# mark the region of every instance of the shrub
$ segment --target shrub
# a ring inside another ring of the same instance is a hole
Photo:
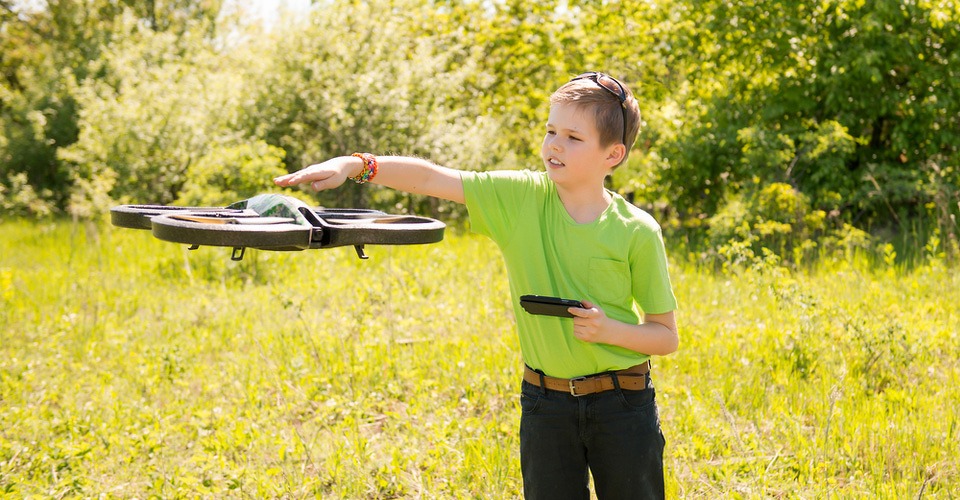
[[[821,210],[812,209],[808,197],[786,183],[772,183],[759,189],[729,197],[727,201],[715,215],[707,220],[707,230],[708,240],[715,256],[722,262],[752,260],[754,256],[764,254],[763,249],[774,252],[788,262],[799,263],[820,246],[818,242],[827,232],[827,214]]]
[[[271,179],[287,172],[283,167],[284,151],[260,140],[250,144],[243,144],[231,146],[219,146],[214,148],[189,168],[186,174],[186,181],[175,204],[191,206],[224,206],[266,191],[277,191]]]
[[[45,217],[51,214],[55,208],[48,200],[52,195],[48,190],[43,190],[39,193],[29,184],[26,172],[9,175],[4,179],[0,178],[0,211],[1,215]]]
[[[228,129],[238,92],[237,78],[231,72],[235,54],[218,52],[216,47],[198,33],[183,34],[155,32],[147,29],[128,14],[122,18],[123,38],[106,48],[98,64],[101,77],[84,80],[77,92],[80,134],[76,143],[58,150],[58,158],[69,168],[73,185],[68,210],[76,216],[94,215],[112,201],[144,203],[172,203],[185,182],[187,170],[218,144],[236,144],[238,134]]]

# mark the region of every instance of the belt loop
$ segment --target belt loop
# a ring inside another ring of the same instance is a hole
[[[540,391],[542,395],[546,395],[547,393],[547,389],[545,381],[545,377],[544,373],[540,370],[536,370],[537,375],[539,376],[540,384]]]
[[[622,393],[621,388],[619,382],[619,378],[615,372],[611,372],[610,375],[612,379],[615,390]]]

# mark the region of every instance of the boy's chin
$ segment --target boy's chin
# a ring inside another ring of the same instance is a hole
[[[554,167],[548,167],[546,172],[549,179],[558,185],[564,185],[569,183],[563,167]]]

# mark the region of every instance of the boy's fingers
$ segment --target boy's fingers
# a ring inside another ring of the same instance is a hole
[[[318,175],[305,169],[296,172],[277,177],[274,180],[275,184],[282,186],[291,186],[304,183],[313,180]]]
[[[299,173],[294,173],[276,177],[274,180],[275,184],[282,186],[288,186],[293,185],[298,183]]]
[[[577,317],[589,317],[590,313],[590,310],[594,305],[585,301],[581,301],[585,308],[572,307],[568,308],[568,312],[572,314]]]
[[[582,308],[572,307],[567,310],[575,316],[581,318],[591,318],[597,315],[601,311],[596,306],[596,305],[588,301],[580,300],[584,307]]]

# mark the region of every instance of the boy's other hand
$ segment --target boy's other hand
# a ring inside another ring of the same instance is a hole
[[[296,172],[281,176],[274,179],[275,184],[282,187],[287,187],[302,184],[309,182],[312,189],[318,191],[336,188],[343,184],[353,170],[359,170],[363,168],[362,161],[358,158],[345,156],[331,159],[321,163],[308,166]]]
[[[602,309],[590,302],[581,299],[581,303],[586,307],[582,308],[572,307],[567,310],[574,315],[574,334],[577,339],[587,342],[602,342],[602,335],[608,318]]]
[[[571,307],[567,310],[574,315],[574,335],[578,340],[594,343],[602,343],[619,346],[640,353],[651,355],[667,355],[677,350],[679,342],[674,311],[660,314],[645,314],[643,324],[628,324],[606,316],[605,312],[594,304],[581,299],[584,308]]]

